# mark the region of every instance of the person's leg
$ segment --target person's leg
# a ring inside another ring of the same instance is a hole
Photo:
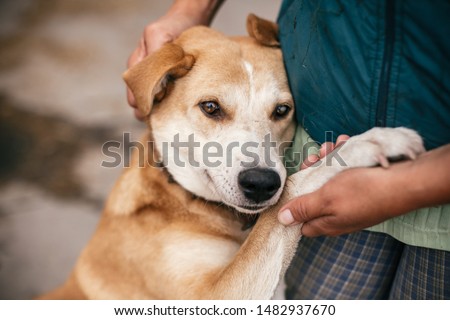
[[[383,299],[388,298],[391,285],[396,272],[398,262],[402,253],[403,244],[387,235],[380,233],[363,231],[353,234],[335,237],[302,238],[296,254],[286,275],[286,283],[287,287],[286,294],[287,299]]]
[[[432,249],[405,245],[404,249],[391,290],[389,299],[450,299],[450,252]]]

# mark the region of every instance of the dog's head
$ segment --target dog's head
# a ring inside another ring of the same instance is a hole
[[[184,32],[177,40],[164,46],[125,73],[124,78],[135,96],[139,108],[147,117],[147,121],[152,131],[158,153],[166,168],[180,185],[194,194],[212,201],[222,202],[244,213],[257,213],[277,202],[281,194],[286,177],[286,171],[283,165],[281,142],[290,142],[294,132],[294,105],[289,89],[277,38],[277,28],[275,24],[250,15],[246,24],[250,37],[230,38],[207,27],[195,27]]]

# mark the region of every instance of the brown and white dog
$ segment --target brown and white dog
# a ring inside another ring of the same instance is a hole
[[[168,44],[125,73],[124,78],[136,97],[140,110],[148,116],[147,121],[150,129],[143,142],[146,147],[144,166],[139,165],[141,155],[135,154],[130,168],[125,170],[111,193],[94,236],[82,253],[68,281],[61,287],[40,298],[50,299],[270,299],[291,260],[301,236],[301,226],[284,227],[277,220],[277,211],[281,204],[294,197],[315,190],[336,174],[350,167],[371,166],[384,163],[386,158],[399,155],[414,156],[423,151],[421,138],[409,129],[373,129],[359,136],[353,137],[337,151],[346,165],[339,164],[334,158],[302,171],[288,178],[281,159],[282,148],[267,148],[263,143],[290,141],[294,135],[293,103],[283,65],[275,24],[250,15],[246,24],[251,37],[230,38],[207,27],[195,27],[186,31],[174,42]],[[249,220],[244,217],[262,213],[252,230],[243,230],[242,223]],[[221,148],[226,159],[205,159],[205,149],[208,153]],[[177,148],[176,142],[191,142],[191,146]],[[252,151],[241,147],[247,142]],[[164,162],[163,167],[157,165],[156,161]],[[271,141],[265,141],[268,133]]]

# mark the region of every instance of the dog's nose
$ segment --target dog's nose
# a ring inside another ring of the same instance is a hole
[[[254,201],[255,203],[259,203],[269,199],[277,192],[281,185],[281,180],[279,175],[274,171],[269,169],[253,168],[239,173],[238,180],[239,187],[242,191],[247,199]]]

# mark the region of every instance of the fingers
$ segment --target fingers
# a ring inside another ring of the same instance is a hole
[[[127,61],[127,67],[130,68],[139,62],[144,58],[144,51],[141,46],[140,44],[132,53]],[[128,104],[136,110],[137,107],[135,98],[130,89],[127,86],[127,98]]]
[[[134,111],[135,118],[141,121],[145,120],[145,116],[144,115],[139,109],[135,108]]]
[[[308,156],[307,159],[305,159],[301,165],[301,170],[305,169],[311,166],[315,163],[320,160],[319,156],[315,154],[312,154]]]
[[[321,147],[319,151],[319,157],[322,158],[326,156],[328,154],[335,148],[335,144],[332,142],[324,142],[321,146]]]
[[[328,142],[324,142],[321,146],[319,153],[319,157],[322,158],[329,154],[331,152],[337,147],[341,145],[347,141],[350,137],[350,136],[342,134],[341,136],[340,134],[336,140],[336,143]]]
[[[318,192],[314,192],[309,194],[293,199],[282,208],[278,214],[278,219],[280,223],[286,226],[293,226],[301,224],[301,234],[306,237],[314,237],[324,235],[333,236],[338,235],[343,233],[343,230],[338,229],[331,227],[335,224],[333,222],[334,216],[330,214],[326,213],[326,209],[323,205]]]
[[[152,24],[146,27],[137,47],[130,56],[127,62],[127,67],[130,68],[137,64],[141,61],[148,55],[157,50],[165,43],[172,41],[174,38],[171,34],[164,31],[157,27],[157,24]],[[137,108],[136,99],[131,91],[127,86],[127,100],[129,105],[134,108],[134,113],[136,118],[141,121],[145,119],[144,115]]]
[[[134,96],[129,88],[127,86],[126,90],[127,88],[127,100],[129,105],[134,108],[137,108],[136,101]]]
[[[140,40],[137,48],[133,52],[130,56],[127,62],[127,67],[130,68],[142,61],[148,54],[157,49],[157,44],[149,39],[150,35],[144,33]],[[127,86],[127,100],[129,105],[134,108],[134,114],[136,118],[142,122],[145,118],[141,111],[137,107],[136,99],[130,89]],[[149,45],[150,42],[153,45]]]
[[[146,50],[140,42],[140,43],[136,49],[134,50],[130,56],[127,61],[127,68],[130,68],[139,62],[144,58],[146,54]]]
[[[313,165],[321,159],[323,158],[331,152],[337,147],[341,145],[347,141],[350,137],[351,136],[346,135],[342,134],[344,135],[339,135],[336,141],[336,143],[329,142],[325,142],[322,144],[318,155],[314,154],[310,155],[305,159],[301,165],[300,169],[302,170],[312,166]]]
[[[166,43],[173,41],[175,37],[171,33],[166,30],[159,28],[154,25],[151,25],[145,29],[143,36],[141,39],[140,46],[144,51],[144,57],[156,51],[160,48]]]
[[[343,135],[339,135],[336,141],[336,143],[335,147],[337,147],[341,145],[347,141],[350,137],[349,135],[341,134]]]
[[[281,208],[278,214],[278,219],[280,223],[286,226],[295,225],[300,223],[304,223],[316,218],[321,215],[322,207],[319,202],[319,198],[317,192],[314,192],[309,194],[295,198],[289,202]]]

